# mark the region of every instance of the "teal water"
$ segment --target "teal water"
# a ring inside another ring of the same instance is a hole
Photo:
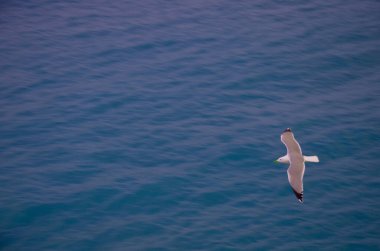
[[[380,3],[376,1],[190,1],[75,1],[2,1],[0,8],[0,250],[380,250],[380,176],[378,163],[380,132]],[[288,184],[285,165],[274,165],[273,160],[285,154],[286,148],[280,141],[280,132],[291,126],[305,154],[319,156],[321,163],[307,165],[304,180],[304,204],[298,203]]]

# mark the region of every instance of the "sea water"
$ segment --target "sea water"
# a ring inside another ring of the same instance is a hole
[[[376,1],[279,1],[275,0],[235,1],[194,0],[184,1],[143,0],[139,1],[86,1],[31,0],[27,1],[1,1],[0,6],[0,250],[380,250],[380,173],[379,169],[380,135],[380,3]],[[279,135],[286,127],[291,127],[305,155],[319,155],[320,163],[307,163],[304,181],[304,204],[298,203],[287,181],[287,165],[276,165],[272,161],[287,153]]]

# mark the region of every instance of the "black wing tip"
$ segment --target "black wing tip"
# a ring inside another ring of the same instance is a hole
[[[292,190],[296,196],[299,202],[303,203],[303,192],[299,193],[292,188]]]
[[[282,132],[292,132],[291,128],[287,128]]]

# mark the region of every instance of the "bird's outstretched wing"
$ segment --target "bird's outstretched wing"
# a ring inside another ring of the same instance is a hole
[[[287,149],[287,153],[291,159],[292,155],[293,156],[297,155],[302,156],[302,152],[299,144],[294,137],[294,135],[289,127],[281,134],[281,140],[285,145]]]
[[[287,171],[288,177],[289,182],[292,189],[297,198],[300,202],[303,202],[303,179],[305,167],[303,161],[299,162],[300,161],[292,161]]]

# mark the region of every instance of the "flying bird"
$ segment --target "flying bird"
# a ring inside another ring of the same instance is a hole
[[[319,162],[319,158],[316,156],[303,156],[301,149],[299,144],[294,137],[294,135],[290,128],[287,128],[281,135],[281,140],[285,145],[287,149],[287,154],[277,159],[276,162],[290,164],[288,170],[287,168],[288,179],[291,187],[298,200],[303,204],[303,178],[305,170],[305,162],[315,162],[315,163]]]

